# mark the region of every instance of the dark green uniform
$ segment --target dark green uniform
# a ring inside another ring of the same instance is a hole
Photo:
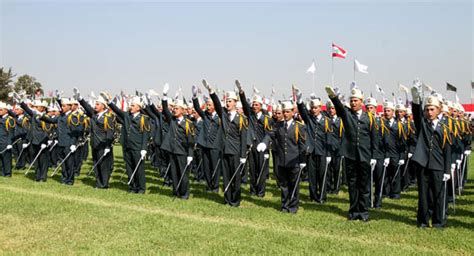
[[[141,155],[141,151],[147,149],[148,141],[150,137],[151,126],[150,125],[149,117],[140,113],[133,114],[120,110],[114,103],[109,103],[108,105],[117,116],[122,120],[121,139],[124,155],[124,160],[129,180],[139,162],[140,164],[129,186],[129,192],[138,193],[145,193],[146,188],[145,167],[144,160],[140,161]]]
[[[187,158],[193,156],[194,140],[194,129],[192,121],[183,117],[178,119],[173,117],[168,107],[168,103],[166,99],[162,99],[162,104],[164,117],[169,126],[169,131],[167,135],[164,139],[161,148],[170,154],[170,170],[173,186],[173,195],[185,199],[189,199],[189,181],[188,176],[191,166],[187,166]],[[178,184],[181,177],[183,178],[178,189]]]
[[[0,118],[0,152],[2,152],[0,155],[0,161],[1,175],[5,177],[11,177],[12,173],[12,148],[7,150],[7,146],[12,146],[14,135],[14,129],[16,125],[15,119],[8,115],[8,113],[1,117]]]
[[[286,212],[297,213],[299,202],[299,183],[297,180],[300,169],[299,164],[306,163],[305,126],[301,123],[295,120],[290,121],[280,121],[275,124],[271,133],[266,136],[263,141],[267,146],[271,140],[276,153],[275,157],[279,158],[278,165],[278,171],[279,169],[278,180],[279,186],[281,190],[281,211]],[[294,196],[292,196],[294,191]]]
[[[417,220],[418,226],[423,227],[429,226],[430,216],[434,227],[443,227],[447,221],[442,217],[444,216],[443,209],[445,206],[444,194],[446,193],[446,187],[443,182],[443,174],[450,174],[451,162],[451,140],[448,127],[440,121],[434,128],[431,121],[423,117],[423,110],[421,104],[413,104],[412,106],[414,121],[417,131],[417,144],[413,155],[412,160],[419,165],[417,178],[418,182],[418,192],[419,194]],[[430,197],[433,204],[432,208],[429,207]]]
[[[362,110],[358,113],[344,107],[338,97],[330,97],[336,110],[338,116],[343,120],[344,126],[345,141],[343,144],[343,154],[345,158],[347,181],[348,185],[350,205],[348,217],[349,220],[361,219],[365,221],[368,220],[368,209],[370,205],[369,197],[370,193],[370,162],[373,158],[373,154],[376,140],[374,139],[377,135],[377,130],[374,126],[375,119],[373,115]]]
[[[326,157],[330,156],[330,147],[329,140],[331,131],[332,132],[329,118],[320,113],[319,116],[310,115],[308,110],[303,103],[298,103],[298,110],[307,128],[306,131],[307,133],[306,148],[308,156],[308,171],[309,183],[310,199],[320,203],[326,202],[326,192],[328,180],[327,177],[326,161]]]
[[[235,175],[229,188],[224,196],[225,203],[234,206],[239,206],[241,199],[241,170],[245,167],[244,164],[240,164],[240,158],[246,158],[247,134],[247,118],[237,113],[231,113],[226,111],[222,106],[218,97],[214,92],[210,95],[214,104],[216,111],[222,122],[222,127],[224,132],[223,147],[223,174],[224,188],[228,186],[231,178]]]
[[[102,113],[96,113],[90,105],[85,100],[81,99],[79,102],[83,107],[87,116],[90,118],[91,149],[92,153],[93,165],[96,166],[94,170],[96,178],[96,187],[105,189],[109,187],[109,181],[113,166],[113,145],[115,121],[115,115],[106,110]],[[104,156],[104,152],[106,149],[111,151]]]

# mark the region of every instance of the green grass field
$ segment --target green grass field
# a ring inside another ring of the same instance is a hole
[[[412,254],[465,255],[474,254],[474,196],[473,165],[467,188],[463,196],[457,198],[456,213],[449,216],[448,227],[443,230],[416,228],[417,193],[415,187],[403,194],[401,200],[384,199],[383,209],[370,211],[371,220],[367,223],[359,221],[347,221],[348,195],[346,189],[337,195],[329,195],[327,204],[321,205],[309,202],[307,183],[302,185],[300,211],[295,215],[280,213],[280,193],[273,180],[268,181],[267,194],[263,199],[248,196],[248,186],[243,186],[243,200],[240,208],[232,208],[223,204],[223,193],[216,194],[206,193],[203,184],[191,183],[191,196],[189,200],[172,200],[170,187],[161,188],[162,180],[155,171],[148,166],[146,195],[128,194],[125,182],[119,182],[124,167],[120,147],[115,147],[115,167],[110,190],[97,190],[93,188],[95,180],[84,175],[91,169],[91,160],[85,162],[80,176],[73,187],[61,185],[57,177],[45,183],[37,183],[32,180],[33,175],[25,177],[23,172],[15,171],[13,178],[0,178],[0,254],[213,254],[356,254],[399,255]]]

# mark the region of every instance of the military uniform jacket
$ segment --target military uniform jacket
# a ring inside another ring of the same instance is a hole
[[[246,99],[245,93],[243,92],[239,94],[242,103],[243,111],[245,115],[248,119],[249,129],[248,127],[247,143],[250,147],[251,144],[255,146],[262,142],[265,136],[269,134],[272,129],[273,119],[267,115],[262,113],[259,118],[258,115],[252,111],[250,105]]]
[[[384,119],[386,118],[381,118],[381,128],[383,136],[383,147],[385,150],[385,158],[390,158],[395,161],[402,159],[404,159],[406,148],[407,135],[406,134],[406,127],[401,121],[394,118],[392,125],[390,125],[390,120]]]
[[[450,173],[451,157],[451,149],[450,140],[451,140],[448,127],[440,121],[434,130],[431,125],[429,120],[423,117],[423,112],[421,104],[413,104],[412,106],[414,121],[417,132],[417,144],[413,155],[412,160],[420,165],[424,168],[437,171],[443,171],[446,173]]]
[[[74,134],[78,130],[82,128],[79,125],[80,120],[77,116],[73,116],[71,111],[68,113],[62,113],[58,116],[54,117],[50,117],[46,115],[40,117],[41,120],[51,124],[57,124],[58,138],[58,146],[64,147],[68,147],[72,145],[77,145],[77,138]],[[50,127],[53,128],[55,127]]]
[[[311,115],[303,103],[297,103],[298,109],[301,116],[304,121],[307,128],[307,137],[306,144],[307,152],[315,155],[324,156],[329,156],[330,154],[329,147],[330,149],[329,138],[329,133],[332,132],[329,118],[325,117],[321,112],[321,117],[318,122],[317,116]]]
[[[11,145],[13,141],[14,131],[16,124],[15,120],[7,114],[5,114],[5,116],[0,117],[0,151],[2,151],[8,146],[6,145]]]
[[[154,104],[150,104],[152,105],[147,105],[144,110],[152,119],[152,129],[151,134],[153,139],[153,143],[156,145],[161,145],[163,137],[162,131],[163,124],[162,120],[162,115],[157,109]]]
[[[48,124],[40,119],[41,115],[34,113],[24,102],[20,103],[21,106],[30,117],[30,119],[31,129],[28,138],[29,141],[34,145],[46,144],[48,140]]]
[[[221,119],[217,113],[214,115],[206,111],[202,111],[199,105],[199,102],[197,98],[193,98],[193,105],[196,111],[201,117],[203,122],[202,127],[197,135],[197,142],[200,146],[205,148],[220,149],[222,148],[222,140],[223,132],[221,124]]]
[[[293,119],[293,121],[287,129],[287,121],[280,121],[275,124],[272,131],[264,138],[263,142],[268,146],[269,142],[272,141],[273,149],[276,154],[274,157],[278,159],[278,164],[282,167],[291,168],[298,167],[300,163],[306,163],[305,135],[305,126],[301,123]]]
[[[130,112],[125,112],[120,109],[113,103],[109,103],[108,105],[113,111],[116,115],[122,119],[121,139],[120,140],[124,149],[136,151],[147,150],[148,139],[150,136],[151,127],[150,126],[149,117],[140,113],[139,113],[134,117]]]
[[[327,117],[329,118],[330,126],[332,131],[328,135],[328,139],[329,151],[333,153],[336,157],[341,155],[341,144],[343,136],[344,129],[342,121],[339,117],[335,116],[336,117]]]
[[[222,129],[224,133],[223,148],[224,154],[238,155],[242,158],[245,158],[247,142],[247,118],[240,114],[236,113],[233,119],[234,120],[230,120],[230,113],[227,113],[223,108],[218,97],[214,92],[210,96],[213,102],[217,113],[222,121]]]
[[[345,141],[342,148],[344,157],[356,161],[369,162],[374,156],[374,151],[376,144],[377,129],[375,127],[375,119],[372,114],[362,111],[360,118],[358,118],[357,114],[349,109],[346,109],[339,99],[340,98],[334,97],[335,98],[330,98],[334,105],[338,116],[342,119],[344,126]]]
[[[192,121],[188,119],[183,117],[181,121],[173,117],[168,107],[167,100],[162,100],[163,114],[169,126],[169,130],[167,135],[164,138],[161,148],[171,153],[178,155],[186,155],[191,157],[193,156],[194,142],[194,129]]]
[[[93,148],[110,147],[112,144],[114,139],[115,121],[115,115],[107,110],[99,117],[99,114],[95,112],[91,106],[82,98],[79,102],[83,107],[87,116],[90,118],[91,140],[91,147]]]

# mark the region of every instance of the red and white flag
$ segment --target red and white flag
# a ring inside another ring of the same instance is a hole
[[[332,56],[333,58],[336,57],[345,59],[347,54],[347,51],[339,46],[333,43],[332,44],[332,50],[333,48]]]

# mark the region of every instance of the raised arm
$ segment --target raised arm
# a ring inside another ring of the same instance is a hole
[[[214,107],[216,112],[221,119],[224,117],[222,117],[223,113],[223,108],[219,99],[216,93],[214,92],[210,94],[210,96],[214,104]]]
[[[118,108],[114,103],[110,102],[107,104],[112,111],[119,117],[122,119],[124,119],[125,115],[125,112]]]
[[[94,109],[90,106],[90,104],[85,101],[85,100],[81,98],[80,100],[79,98],[79,101],[80,105],[84,108],[86,115],[92,118],[95,113]]]
[[[30,109],[30,107],[28,107],[28,105],[23,102],[20,103],[21,108],[25,110],[25,111],[29,116],[33,118],[35,114],[33,111],[33,110]]]

